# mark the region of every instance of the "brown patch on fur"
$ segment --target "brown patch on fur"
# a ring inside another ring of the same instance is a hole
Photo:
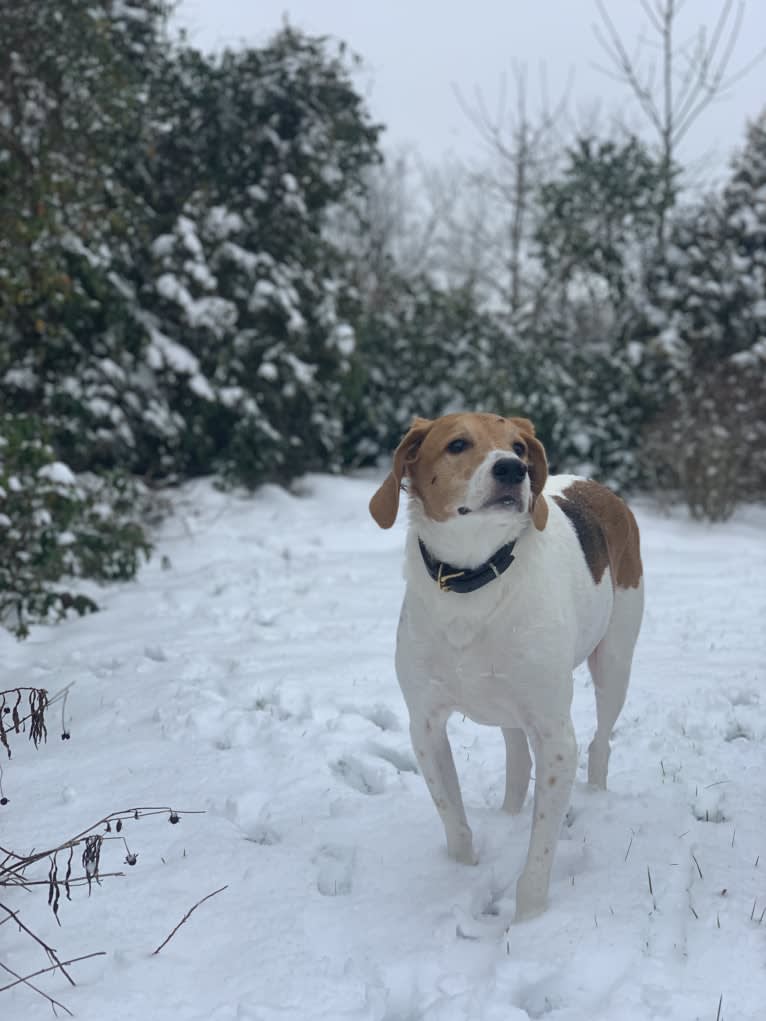
[[[623,500],[607,488],[595,482],[582,480],[573,483],[553,498],[570,520],[575,530],[593,579],[598,584],[608,566],[615,585],[620,588],[636,588],[642,578],[642,568],[638,527],[632,513]]]
[[[555,775],[551,775],[548,779],[548,783],[550,787],[555,785],[557,781],[557,777]]]

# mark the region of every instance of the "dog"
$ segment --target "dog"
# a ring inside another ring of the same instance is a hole
[[[448,717],[458,711],[478,723],[501,726],[506,746],[506,781],[503,809],[515,815],[523,808],[531,773],[530,745],[535,761],[534,806],[528,855],[516,887],[516,922],[541,914],[547,905],[554,849],[569,800],[577,763],[577,747],[571,716],[572,670],[587,658],[595,690],[597,725],[588,753],[588,783],[606,788],[611,732],[624,703],[643,610],[643,579],[638,526],[624,501],[599,483],[569,475],[549,476],[544,449],[530,420],[485,413],[457,413],[431,420],[416,418],[394,453],[392,470],[370,501],[370,513],[380,527],[390,528],[396,520],[403,483],[408,493],[409,519],[405,557],[406,588],[397,635],[396,671],[410,717],[410,735],[419,766],[444,827],[449,855],[461,863],[477,862],[446,729]]]

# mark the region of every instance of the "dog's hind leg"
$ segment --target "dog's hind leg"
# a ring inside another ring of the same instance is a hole
[[[502,728],[506,749],[506,778],[505,795],[502,807],[504,811],[514,814],[519,813],[524,803],[529,784],[532,763],[527,739],[523,730],[519,728]]]
[[[587,660],[594,685],[597,715],[597,729],[589,747],[588,764],[588,784],[604,789],[606,785],[612,729],[624,704],[630,675],[633,652],[640,626],[643,607],[643,582],[636,589],[619,589],[615,591],[614,604],[607,633]]]
[[[471,830],[468,824],[453,758],[446,730],[447,718],[411,716],[410,730],[413,747],[422,773],[444,826],[449,857],[465,864],[476,864],[477,860],[473,847]]]

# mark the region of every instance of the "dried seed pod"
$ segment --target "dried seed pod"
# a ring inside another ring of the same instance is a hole
[[[129,852],[126,856],[124,860],[126,864],[132,866],[136,865],[138,856],[137,853]]]
[[[51,864],[48,877],[49,886],[48,899],[48,903],[52,908],[55,917],[58,918],[60,894],[57,861],[55,852],[51,859]]]
[[[122,831],[123,824],[121,819],[118,819],[116,823],[115,828],[118,833]]]
[[[33,689],[29,695],[30,723],[30,737],[36,748],[42,742],[47,740],[47,729],[45,721],[45,713],[48,707],[48,694],[46,689]],[[17,708],[14,707],[14,714]]]
[[[11,756],[11,752],[9,744],[7,739],[5,727],[4,728],[2,717],[0,717],[0,745],[6,749],[9,759]],[[5,707],[6,711],[8,710],[8,707]]]
[[[21,727],[21,721],[18,709],[22,698],[21,690],[17,688],[17,698],[12,710],[12,717],[15,734],[20,733]],[[32,695],[30,695],[30,706],[32,702]]]
[[[82,857],[82,865],[85,872],[90,892],[92,880],[99,881],[98,873],[99,869],[101,848],[103,841],[103,837],[99,834],[94,834],[86,837],[85,846]]]
[[[171,811],[169,818],[169,822],[175,825],[180,821],[179,816],[175,811]]]
[[[71,901],[71,892],[70,883],[72,872],[72,864],[74,851],[74,847],[70,847],[65,878],[64,883],[67,899]]]

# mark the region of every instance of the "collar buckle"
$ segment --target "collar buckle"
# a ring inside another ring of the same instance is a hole
[[[442,593],[452,591],[450,583],[453,579],[464,577],[466,571],[457,571],[447,574],[444,573],[445,564],[440,561],[436,578],[436,580]]]

